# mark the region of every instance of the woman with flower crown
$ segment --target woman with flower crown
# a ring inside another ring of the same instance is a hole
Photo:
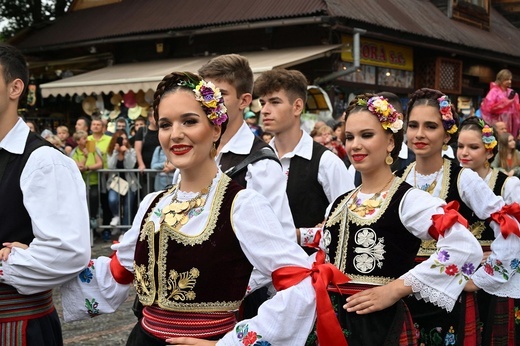
[[[178,72],[167,75],[159,84],[154,97],[154,113],[159,129],[159,141],[169,160],[180,172],[180,177],[171,188],[147,195],[141,204],[131,228],[119,243],[112,246],[113,256],[96,258],[79,277],[62,288],[65,320],[73,320],[113,311],[127,298],[130,284],[134,284],[140,301],[144,306],[141,318],[130,334],[127,345],[303,345],[314,322],[318,308],[317,320],[320,342],[324,345],[347,345],[330,341],[342,337],[340,325],[323,319],[333,313],[326,289],[329,283],[345,282],[349,279],[332,265],[324,263],[323,251],[311,258],[292,240],[284,237],[279,223],[266,199],[253,190],[244,189],[221,172],[214,161],[215,149],[226,126],[227,115],[220,90],[193,73]],[[257,316],[237,323],[236,312],[247,290],[254,290],[247,284],[254,266],[257,276],[268,282],[272,281],[278,291],[274,297],[263,304]]]
[[[514,307],[514,298],[520,298],[520,245],[518,237],[505,237],[500,235],[496,237],[488,222],[479,219],[474,215],[469,221],[470,228],[480,243],[487,258],[473,276],[466,286],[466,290],[472,291],[480,288],[477,294],[479,313],[479,318],[482,324],[482,345],[518,345],[520,341],[517,325],[515,334],[515,313],[519,307]],[[491,168],[490,164],[497,152],[497,140],[491,127],[482,120],[475,117],[469,117],[461,123],[458,137],[457,154],[458,159],[462,166],[473,170],[481,177],[497,196],[502,196],[506,203],[520,202],[520,180],[515,177],[511,177],[495,168]],[[496,271],[501,275],[491,275]],[[520,324],[520,316],[516,323]]]
[[[363,183],[357,188],[337,198],[329,208],[329,213],[323,227],[323,243],[328,246],[329,261],[352,279],[347,285],[329,286],[330,294],[349,346],[368,345],[416,345],[416,340],[409,312],[402,298],[411,295],[447,310],[451,311],[457,297],[483,255],[478,243],[464,225],[464,221],[451,205],[409,185],[393,175],[390,167],[399,152],[403,138],[403,116],[382,96],[367,94],[359,95],[351,101],[346,112],[346,149],[350,161],[361,174]],[[421,240],[438,239],[437,251],[420,265],[415,266],[414,260]],[[306,344],[315,345],[312,333]]]
[[[470,220],[473,214],[481,220],[488,220],[494,233],[515,242],[519,233],[517,221],[509,213],[518,217],[518,205],[507,205],[500,196],[496,196],[483,180],[472,170],[463,168],[442,156],[443,148],[453,141],[458,130],[458,116],[449,98],[438,90],[423,88],[412,93],[407,108],[407,132],[408,144],[416,156],[416,162],[411,164],[403,171],[397,173],[409,184],[444,200],[449,203],[454,202],[459,205],[459,212],[466,220]],[[440,309],[433,309],[421,302],[411,299],[407,301],[420,337],[420,342],[426,345],[434,345],[440,340],[447,345],[477,344],[479,337],[475,298],[474,294],[463,293],[450,314]],[[417,258],[419,264],[436,250],[435,241],[422,242]],[[494,275],[489,275],[488,280],[498,282],[500,273],[496,271]]]

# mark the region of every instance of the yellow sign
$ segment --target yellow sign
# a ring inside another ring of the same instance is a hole
[[[409,47],[401,46],[379,41],[361,38],[360,41],[360,64],[384,67],[403,70],[413,71],[413,49]],[[353,62],[353,55],[352,51],[353,47],[353,40],[352,36],[348,36],[342,35],[342,43],[348,45],[347,50],[344,47],[341,55],[342,61]]]

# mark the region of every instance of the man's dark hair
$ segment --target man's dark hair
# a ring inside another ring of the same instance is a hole
[[[26,61],[24,57],[20,51],[14,47],[8,44],[0,42],[0,65],[2,69],[3,77],[6,83],[10,83],[16,79],[20,79],[24,85],[24,93],[21,95],[23,96],[27,90],[29,78],[29,73]]]

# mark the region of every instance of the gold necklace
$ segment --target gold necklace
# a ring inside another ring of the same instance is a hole
[[[204,188],[194,197],[186,201],[180,201],[176,198],[179,190],[177,184],[174,188],[175,192],[170,203],[162,209],[162,215],[160,219],[160,223],[164,222],[169,225],[172,229],[177,230],[182,226],[186,224],[190,218],[201,213],[205,205],[213,180],[212,180],[208,186]]]
[[[416,175],[417,174],[416,165],[414,168],[414,187],[417,188],[418,188],[429,193],[429,194],[433,194],[433,192],[437,184],[437,179],[442,169],[442,166],[441,168],[437,173],[431,184],[425,185],[425,188],[421,188],[417,186]]]
[[[357,197],[358,193],[361,189],[361,187],[355,192],[351,198],[353,202],[349,206],[349,210],[358,215],[362,217],[372,214],[375,209],[380,208],[383,203],[384,199],[380,198],[381,194],[384,190],[391,182],[394,178],[393,174],[391,179],[376,193],[371,197],[360,203]]]

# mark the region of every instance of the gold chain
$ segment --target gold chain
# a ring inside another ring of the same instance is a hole
[[[166,222],[172,229],[177,230],[188,222],[191,216],[195,216],[201,213],[204,207],[213,182],[213,179],[210,184],[199,192],[196,196],[189,200],[185,201],[180,201],[177,199],[178,189],[178,184],[175,188],[175,192],[170,203],[162,209],[162,215],[159,223]]]
[[[361,187],[355,192],[351,198],[353,200],[349,206],[349,210],[364,218],[367,214],[370,215],[375,209],[380,208],[383,203],[383,198],[379,198],[386,187],[391,183],[394,178],[393,174],[391,178],[387,183],[386,181],[385,185],[380,190],[371,197],[358,205],[356,200],[359,190],[360,192]]]

